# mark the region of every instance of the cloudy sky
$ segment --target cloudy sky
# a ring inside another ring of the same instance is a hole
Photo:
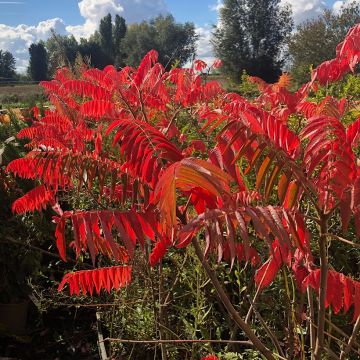
[[[87,37],[93,33],[97,27],[101,18],[108,13],[119,14],[125,18],[128,24],[150,19],[159,14],[171,13],[178,22],[190,21],[195,23],[197,31],[200,36],[197,53],[198,57],[208,61],[212,59],[211,47],[209,42],[211,35],[212,26],[217,23],[218,11],[221,6],[222,0],[56,0],[26,0],[20,1],[10,0],[8,1],[0,1],[0,49],[11,51],[16,59],[17,70],[24,72],[28,62],[28,48],[31,43],[46,39],[50,34],[52,27],[58,34],[73,34],[76,38]],[[329,0],[280,0],[292,4],[296,24],[297,23],[318,15],[324,7],[339,9],[343,3],[349,2],[350,0],[339,1]]]

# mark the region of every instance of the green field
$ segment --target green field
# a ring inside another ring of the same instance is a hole
[[[24,84],[8,85],[10,84],[2,85],[0,83],[0,106],[5,107],[8,105],[30,105],[42,100],[43,98],[43,92],[41,87],[37,84]]]

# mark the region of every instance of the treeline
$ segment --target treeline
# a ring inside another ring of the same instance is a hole
[[[288,71],[298,83],[304,83],[310,79],[310,70],[324,61],[334,57],[336,45],[341,42],[350,28],[360,21],[360,4],[356,1],[347,3],[337,12],[327,9],[315,19],[303,22],[294,30],[292,11],[290,5],[283,5],[280,0],[224,0],[220,13],[219,25],[214,30],[212,40],[216,56],[222,60],[224,65],[223,71],[235,81],[240,81],[243,71],[250,75],[257,76],[269,82],[275,82],[283,71]]]
[[[127,25],[124,18],[118,15],[114,18],[109,14],[100,21],[98,30],[87,39],[81,38],[79,42],[72,36],[61,36],[55,33],[46,41],[31,45],[29,49],[30,57],[28,72],[31,79],[38,81],[51,78],[59,66],[74,66],[79,60],[93,67],[102,69],[107,65],[111,64],[119,68],[125,65],[137,66],[145,54],[152,49],[156,49],[159,53],[159,60],[168,69],[175,64],[182,66],[195,53],[195,49],[197,37],[193,23],[177,24],[171,15],[157,17],[149,22]]]
[[[224,5],[220,12],[220,25],[214,30],[213,39],[215,54],[223,60],[225,73],[229,75],[236,81],[240,81],[243,72],[259,77],[269,82],[274,82],[283,71],[290,72],[294,80],[300,84],[304,83],[310,80],[311,69],[325,61],[335,57],[336,45],[341,42],[351,27],[360,22],[360,4],[356,1],[346,3],[337,11],[326,9],[316,18],[302,22],[294,29],[291,7],[282,5],[280,0],[224,0]]]
[[[221,71],[236,82],[240,81],[243,73],[259,77],[269,82],[275,82],[283,71],[290,72],[298,83],[309,81],[310,69],[335,56],[334,49],[352,26],[360,21],[360,4],[355,1],[344,6],[337,13],[327,9],[315,19],[305,21],[294,30],[292,11],[290,6],[282,4],[280,0],[224,0],[219,16],[219,25],[214,28],[211,41],[216,57],[222,60],[224,65]],[[62,36],[55,33],[46,41],[33,44],[29,47],[30,59],[28,70],[28,78],[37,81],[51,78],[59,66],[73,66],[79,61],[101,69],[112,63],[118,68],[126,65],[137,66],[145,54],[153,48],[159,52],[159,61],[168,69],[175,65],[180,67],[195,56],[197,37],[193,23],[177,24],[171,15],[157,17],[150,21],[127,25],[124,19],[117,14],[114,18],[109,14],[100,21],[99,28],[87,39],[83,38],[78,41],[72,36]],[[0,81],[16,78],[14,58],[11,54],[0,50]]]

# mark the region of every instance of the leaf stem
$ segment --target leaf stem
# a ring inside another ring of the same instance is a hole
[[[360,329],[360,315],[357,319],[353,329],[353,331],[350,338],[349,337],[348,343],[344,350],[342,350],[340,356],[340,360],[345,360],[347,355],[350,351],[356,339],[356,337]]]
[[[327,222],[328,216],[324,214],[320,218],[320,237],[319,241],[320,259],[320,278],[319,301],[318,319],[317,330],[317,336],[314,357],[315,360],[321,360],[321,356],[323,352],[324,348],[324,340],[325,320],[326,310],[325,306],[327,286],[328,269],[327,246]]]
[[[266,359],[271,360],[276,360],[271,350],[267,348],[255,334],[252,330],[250,326],[243,320],[233,306],[213,270],[212,270],[204,257],[203,253],[199,244],[195,237],[192,240],[192,242],[197,256],[201,262],[214,287],[224,306],[230,315],[239,327],[243,330],[246,335],[254,345],[254,347],[262,353]]]

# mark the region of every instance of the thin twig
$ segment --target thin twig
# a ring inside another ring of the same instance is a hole
[[[256,317],[258,318],[261,324],[264,328],[265,332],[267,333],[276,349],[277,349],[281,356],[285,357],[285,356],[279,343],[278,340],[266,323],[260,314],[257,310],[255,306],[250,297],[251,296],[248,296],[248,300],[250,303],[250,304],[252,307]]]
[[[324,330],[324,334],[336,341],[341,343],[342,344],[346,346],[349,344],[340,339],[335,337],[335,336],[325,331]],[[351,350],[356,353],[360,355],[360,351],[359,349],[355,349],[352,345],[351,347]],[[317,328],[317,325],[313,324],[314,327]],[[311,320],[308,317],[309,321]]]
[[[314,306],[313,301],[312,291],[309,287],[307,290],[309,309],[310,307],[310,319],[309,323],[310,333],[310,344],[311,360],[315,359],[314,358],[314,353],[316,338],[316,331],[314,326],[313,325],[313,324],[315,320]]]
[[[96,312],[97,327],[97,331],[98,341],[99,351],[100,359],[103,360],[107,360],[108,358],[106,350],[104,343],[104,340],[101,327],[101,314],[98,312]]]
[[[116,88],[118,89],[116,90],[119,90],[119,93],[122,100],[123,100],[131,114],[132,114],[134,121],[137,118],[135,113],[131,107],[129,103],[123,93],[121,89],[121,86],[120,86]]]
[[[229,344],[236,344],[251,347],[253,347],[253,343],[251,341],[231,340],[222,340],[200,339],[167,339],[159,340],[161,339],[155,340],[134,340],[128,339],[108,338],[104,338],[103,342],[109,341],[110,342],[124,343],[137,344],[167,344],[190,343],[206,343]]]
[[[5,242],[12,243],[18,245],[26,246],[30,248],[31,249],[38,251],[50,257],[61,260],[61,257],[57,254],[52,253],[48,251],[44,250],[39,247],[32,245],[28,243],[22,242],[12,238],[13,237],[7,236],[2,240]],[[93,269],[93,267],[92,266],[85,263],[82,263],[82,266],[89,269]],[[68,261],[75,264],[79,264],[76,260],[69,258]]]
[[[320,237],[319,241],[320,261],[320,278],[319,301],[318,321],[317,328],[317,334],[315,350],[314,356],[315,360],[321,360],[321,356],[323,351],[324,345],[324,339],[325,321],[326,309],[325,305],[326,299],[327,282],[328,272],[327,242],[327,221],[328,217],[326,215],[322,214],[320,226]]]
[[[164,340],[166,337],[163,331],[164,330],[162,326],[160,325],[164,323],[164,309],[165,309],[163,301],[163,280],[162,265],[162,261],[160,261],[159,270],[158,298],[159,304],[159,309],[158,316],[159,320],[158,322],[160,326],[159,327],[159,334],[160,340]],[[167,360],[167,355],[166,348],[164,343],[160,343],[160,347],[162,360]]]
[[[205,258],[202,250],[197,240],[193,237],[192,242],[195,249],[195,252],[212,283],[225,308],[236,323],[244,332],[254,345],[254,347],[262,353],[266,359],[271,360],[276,360],[271,350],[266,347],[263,343],[256,335],[251,328],[240,316],[232,304],[228,296],[225,292],[216,275],[214,271],[210,267]]]
[[[333,239],[343,242],[356,248],[360,248],[360,244],[357,244],[351,241],[346,239],[333,234],[328,233],[325,235]]]
[[[347,339],[348,339],[351,337],[347,334],[344,331],[338,327],[328,319],[325,319],[326,322],[331,325],[334,330],[335,330],[340,334]],[[353,345],[354,345],[360,349],[360,343],[359,343],[354,340]]]
[[[171,288],[167,291],[167,294],[163,304],[165,306],[169,305],[170,302],[169,301],[170,297],[178,282],[182,273],[182,269],[183,269],[187,261],[188,254],[186,253],[183,261],[181,265],[180,266],[174,281]]]
[[[360,329],[360,315],[357,319],[353,329],[353,331],[348,341],[348,343],[344,350],[342,351],[341,352],[340,356],[340,360],[344,360],[346,355],[349,353],[353,345],[357,335]]]
[[[171,126],[175,120],[181,109],[179,108],[174,114],[171,119],[163,134],[166,135],[168,132]]]
[[[330,355],[331,358],[335,360],[340,360],[340,358],[332,351],[330,347],[326,346],[324,346],[324,348],[326,351],[328,355]]]
[[[145,105],[142,97],[142,93],[140,89],[138,89],[139,98],[141,106],[141,110],[143,115],[144,121],[147,123],[149,123],[145,109]]]
[[[259,284],[256,290],[256,292],[252,301],[250,301],[250,305],[251,304],[246,316],[245,321],[247,323],[249,323],[250,320],[253,312],[253,304],[255,304],[256,303],[261,292],[261,290],[262,284],[266,276],[271,262],[269,261],[268,265],[267,266]]]

